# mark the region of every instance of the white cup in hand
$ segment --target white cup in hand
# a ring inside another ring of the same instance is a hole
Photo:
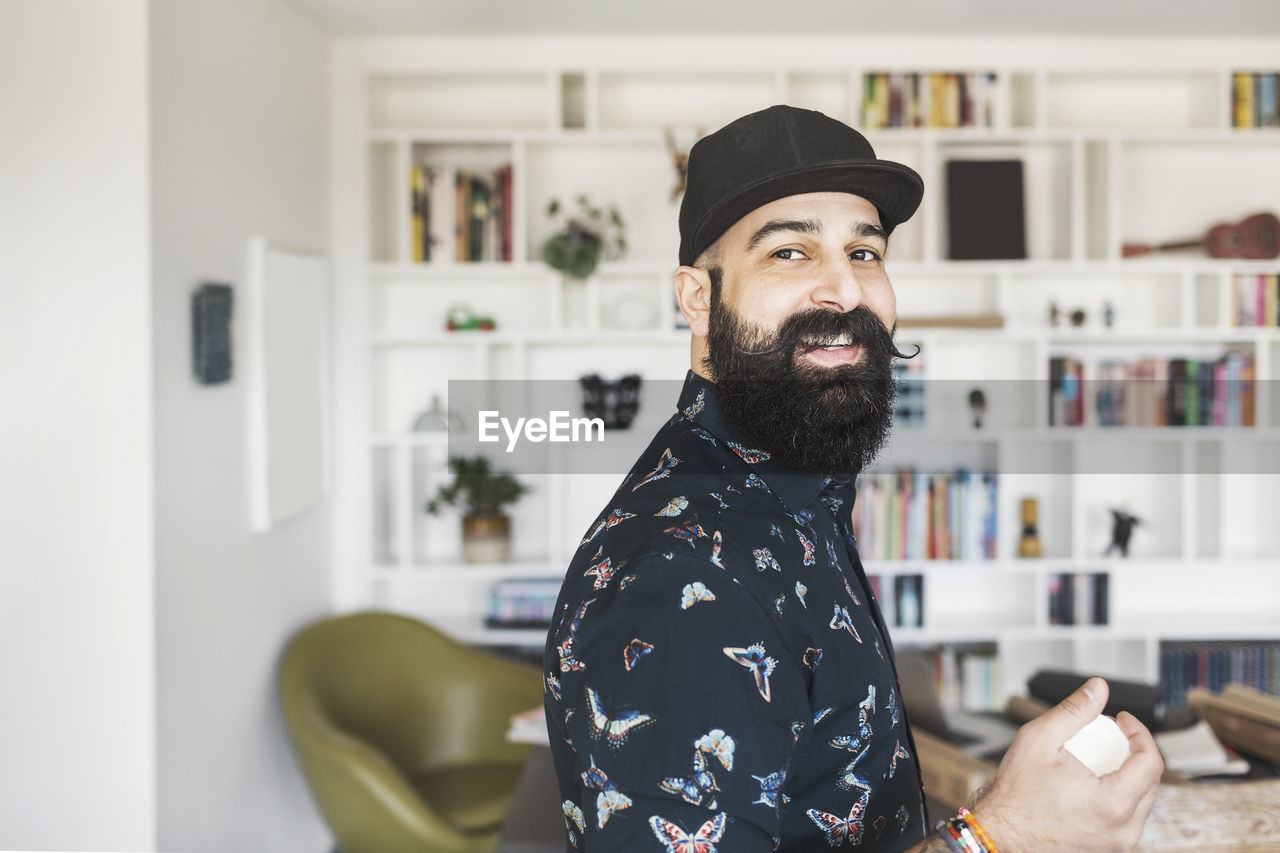
[[[1130,754],[1128,739],[1113,718],[1103,715],[1099,715],[1067,741],[1063,746],[1098,776],[1118,770]]]

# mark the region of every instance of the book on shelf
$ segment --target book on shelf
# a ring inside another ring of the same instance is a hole
[[[925,393],[924,366],[917,358],[909,361],[895,360],[893,364],[893,371],[897,392],[894,425],[899,428],[922,428],[926,425],[925,418]]]
[[[860,478],[853,511],[854,529],[862,558],[879,561],[941,559],[983,560],[996,558],[998,480],[994,474],[961,469],[949,474],[932,474],[912,469],[901,469],[890,473],[868,473]]]
[[[415,163],[411,168],[411,236],[412,262],[419,263],[428,260],[430,251],[429,239],[429,217],[427,185],[429,180],[426,167]]]
[[[1232,126],[1238,128],[1280,128],[1280,86],[1277,72],[1262,72],[1256,73],[1239,71],[1232,75]]]
[[[894,72],[869,72],[863,76],[862,129],[874,129],[924,126],[945,128],[994,126],[994,105],[996,94],[996,74],[992,72],[957,73]]]
[[[922,655],[943,709],[973,712],[996,711],[1001,709],[999,657],[993,644],[962,644],[931,649]]]
[[[1220,691],[1229,683],[1237,683],[1251,687],[1265,694],[1280,694],[1280,639],[1254,641],[1165,641],[1161,643],[1159,661],[1161,682],[1166,707],[1181,707],[1185,704],[1188,691],[1197,687]]]
[[[945,172],[948,250],[947,257],[952,260],[1023,259],[1027,258],[1023,162],[1017,159],[957,160],[946,161]]]
[[[1268,274],[1237,274],[1232,277],[1232,304],[1233,308],[1232,325],[1239,327],[1280,327],[1280,273]]]
[[[491,173],[483,173],[415,164],[411,168],[412,262],[512,261],[512,233],[511,164],[504,164]]]
[[[1252,351],[1232,351],[1217,359],[1170,357],[1145,358],[1134,361],[1106,360],[1099,362],[1089,395],[1086,391],[1083,362],[1068,356],[1051,356],[1049,366],[1049,426],[1082,426],[1091,420],[1097,426],[1255,426],[1255,362]]]
[[[1050,625],[1107,625],[1109,620],[1109,575],[1105,573],[1055,573],[1048,576],[1048,616]]]
[[[923,626],[924,599],[924,577],[918,574],[908,574],[894,576],[894,601],[895,623],[898,627],[918,628]]]
[[[471,186],[472,180],[469,173],[457,170],[454,174],[454,215],[452,232],[453,254],[451,260],[458,261],[469,260],[470,231],[469,231]],[[451,235],[445,234],[446,239]],[[438,260],[447,260],[443,257]]]
[[[467,260],[479,260],[492,259],[492,245],[488,243],[489,237],[487,226],[494,210],[491,200],[492,191],[489,182],[479,176],[471,175],[470,194],[466,202],[468,215],[467,222]],[[487,252],[491,257],[486,258]]]
[[[503,261],[511,261],[513,257],[513,214],[512,181],[512,165],[508,163],[501,166],[497,172],[498,197],[497,195],[498,215],[495,220],[498,230],[498,258]]]

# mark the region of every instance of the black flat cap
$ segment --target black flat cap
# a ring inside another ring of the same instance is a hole
[[[895,162],[877,159],[870,143],[856,130],[819,112],[778,104],[736,120],[698,141],[690,151],[685,194],[680,208],[680,264],[689,265],[737,221],[756,208],[786,196],[814,192],[848,192],[865,198],[878,208],[882,226],[889,232],[916,212],[923,194],[923,180],[913,169]]]

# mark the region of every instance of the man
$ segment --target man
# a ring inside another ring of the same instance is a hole
[[[681,249],[675,280],[679,305],[692,330],[691,367],[675,416],[664,426],[584,537],[568,570],[546,651],[546,709],[570,849],[691,853],[816,850],[847,845],[869,850],[945,851],[963,848],[931,832],[911,733],[902,707],[888,634],[860,563],[851,527],[855,477],[885,442],[891,421],[896,301],[883,265],[890,233],[917,209],[924,187],[915,171],[877,158],[860,133],[819,113],[778,105],[739,119],[694,145],[680,217]],[[1135,845],[1163,767],[1149,732],[1127,714],[1119,719],[1134,754],[1120,771],[1098,779],[1061,745],[1102,710],[1106,683],[1094,678],[1083,690],[1020,732],[988,793],[975,804],[973,817],[1000,851],[1122,851]]]

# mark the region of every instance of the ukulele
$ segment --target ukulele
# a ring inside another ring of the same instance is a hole
[[[1243,219],[1238,225],[1220,224],[1211,227],[1203,239],[1170,242],[1156,245],[1140,243],[1124,243],[1122,253],[1124,257],[1132,257],[1158,251],[1205,247],[1212,258],[1241,258],[1266,260],[1280,257],[1280,220],[1273,213],[1258,213]]]

